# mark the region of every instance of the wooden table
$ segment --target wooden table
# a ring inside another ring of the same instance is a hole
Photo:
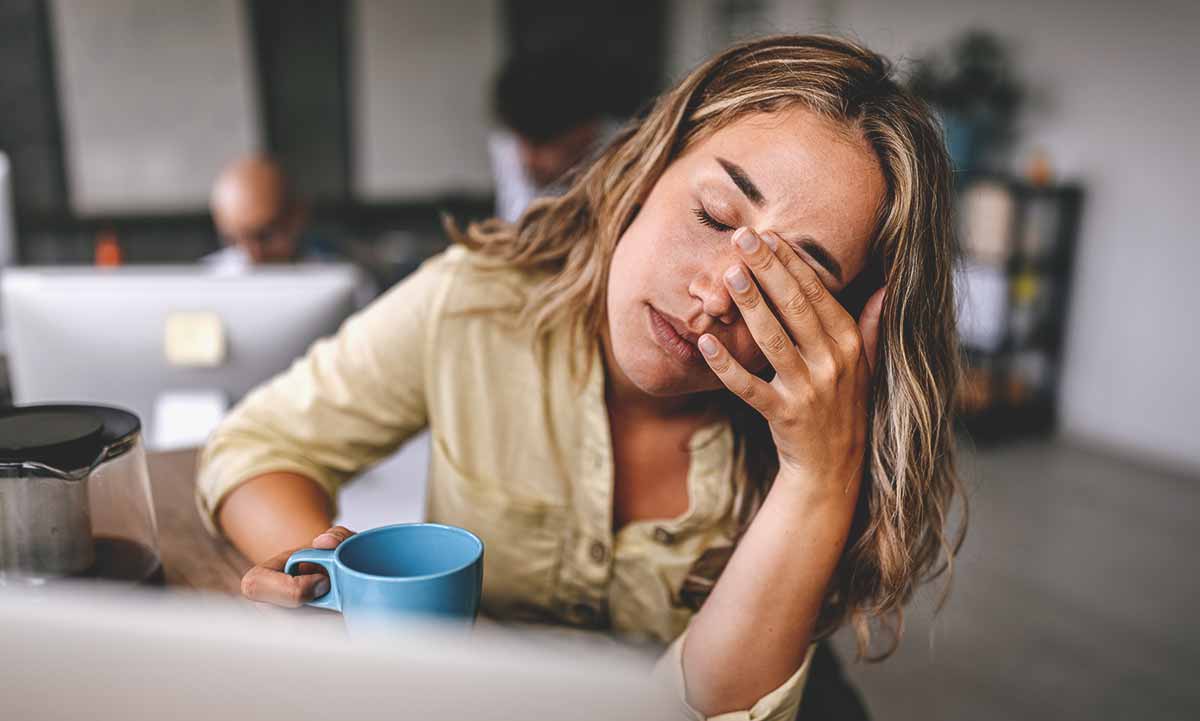
[[[286,609],[263,603],[252,603],[241,595],[241,578],[253,564],[225,540],[213,536],[204,527],[194,499],[196,457],[199,451],[191,449],[148,454],[147,459],[158,528],[160,553],[167,587],[173,590],[206,592],[220,594],[250,605],[273,622],[291,625],[298,630],[318,626],[344,632],[341,614],[313,607]]]
[[[226,541],[215,538],[204,528],[194,500],[196,450],[148,453],[148,465],[159,536],[159,545],[167,586],[214,592],[240,597],[240,579],[252,564]]]

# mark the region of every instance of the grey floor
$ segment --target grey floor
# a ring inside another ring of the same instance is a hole
[[[844,631],[836,641],[847,671],[864,696],[875,720],[962,719],[981,721],[992,719],[1200,719],[1200,584],[1196,554],[1200,544],[1200,479],[1156,471],[1062,443],[1045,441],[967,453],[963,467],[970,486],[971,526],[958,563],[949,604],[934,618],[932,593],[927,591],[909,609],[905,639],[896,655],[881,664],[853,663],[853,639]]]

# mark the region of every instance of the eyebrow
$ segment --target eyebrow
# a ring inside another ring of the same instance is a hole
[[[721,157],[717,157],[716,160],[726,172],[737,187],[757,207],[761,207],[765,204],[766,200],[762,193],[750,179],[741,167]]]
[[[797,245],[840,282],[844,282],[843,272],[839,262],[822,246],[811,236],[804,235],[797,238],[793,243]]]
[[[839,262],[822,246],[812,236],[804,235],[792,242],[802,249],[819,264],[840,282],[844,282],[843,272]],[[757,207],[762,207],[767,200],[741,167],[724,158],[716,157],[716,160],[726,172],[737,187]]]

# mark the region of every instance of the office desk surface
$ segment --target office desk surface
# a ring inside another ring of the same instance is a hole
[[[194,486],[197,449],[149,453],[147,459],[158,528],[160,552],[167,587],[172,590],[216,593],[250,604],[240,593],[241,578],[253,564],[230,544],[209,534],[203,526],[194,501]],[[316,624],[337,629],[343,628],[341,614],[312,607],[285,609],[259,603],[254,605],[265,617],[277,622],[292,624],[299,630]]]
[[[228,543],[211,536],[203,526],[193,498],[196,450],[148,453],[148,464],[159,535],[160,552],[168,587],[199,590],[239,596],[241,576],[251,567],[250,562]]]
[[[158,527],[160,551],[167,587],[176,590],[192,590],[220,594],[245,600],[240,591],[241,578],[252,564],[226,541],[212,537],[203,526],[194,501],[194,485],[197,450],[188,450],[149,453],[147,458]],[[299,623],[301,628],[312,623],[340,627],[342,623],[340,614],[312,607],[284,609],[261,604],[253,604],[263,613],[275,619]],[[476,625],[490,625],[491,621],[481,615]]]

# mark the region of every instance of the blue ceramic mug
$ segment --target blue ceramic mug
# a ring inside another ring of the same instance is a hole
[[[431,523],[413,523],[378,527],[352,536],[332,550],[302,549],[292,554],[285,565],[285,573],[298,576],[297,566],[302,563],[314,563],[324,567],[330,579],[330,591],[307,604],[341,612],[351,632],[367,626],[409,620],[415,617],[435,620],[472,623],[477,615],[481,596],[483,571],[483,542],[476,536],[463,528]]]

